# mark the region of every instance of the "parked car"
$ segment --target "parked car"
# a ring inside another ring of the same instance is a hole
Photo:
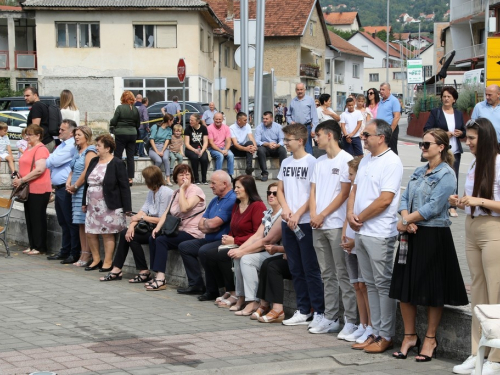
[[[196,102],[192,101],[186,101],[185,104],[187,112],[184,118],[184,129],[189,123],[189,119],[192,114],[199,113],[201,116],[207,110],[209,109],[209,103]],[[161,101],[153,104],[148,107],[149,119],[152,120],[164,117],[160,109],[172,101]],[[183,102],[179,102],[182,111]]]
[[[30,110],[30,107],[22,96],[16,97],[8,97],[0,98],[0,111],[15,110],[14,107],[18,110]],[[40,100],[44,103],[49,104],[53,104],[59,107],[60,103],[60,98],[57,96],[40,96]]]
[[[24,110],[20,111],[0,111],[0,121],[5,122],[8,126],[8,135],[10,142],[11,148],[16,148],[17,149],[16,145],[17,141],[21,139],[22,128],[26,128],[27,124],[27,119],[29,111]]]

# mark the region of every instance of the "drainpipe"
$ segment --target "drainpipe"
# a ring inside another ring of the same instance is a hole
[[[230,40],[228,40],[227,39],[220,43],[219,44],[219,58],[218,65],[219,63],[218,70],[219,90],[219,112],[222,110],[221,95],[221,63],[222,49],[222,45],[227,42]]]
[[[330,90],[330,94],[332,101],[332,106],[333,104],[334,97],[333,95],[334,89],[333,91],[334,79],[334,74],[335,76],[334,69],[334,60],[342,55],[340,51],[336,51],[338,52],[338,56],[335,56],[335,50],[334,52],[334,57],[330,59],[330,77],[331,75],[330,82],[330,86],[331,84]],[[335,96],[335,100],[336,102],[336,98]]]

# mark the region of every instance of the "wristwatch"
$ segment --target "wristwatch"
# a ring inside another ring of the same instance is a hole
[[[402,218],[402,223],[405,227],[406,225],[407,227],[408,223],[405,218]]]

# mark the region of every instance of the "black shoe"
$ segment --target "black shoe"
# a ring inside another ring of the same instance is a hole
[[[203,287],[190,286],[186,288],[179,288],[177,289],[177,293],[182,294],[196,295],[197,294],[204,294],[205,292],[205,288]]]
[[[62,264],[71,264],[77,262],[79,260],[79,256],[75,256],[71,255],[70,256],[60,262]]]
[[[113,268],[113,266],[108,267],[110,268],[101,268],[100,267],[99,272],[110,272]]]
[[[218,293],[215,293],[209,292],[208,291],[206,292],[200,296],[198,298],[199,301],[213,301],[218,297],[219,297]]]
[[[268,175],[261,175],[261,180],[262,182],[266,182],[268,179]]]
[[[67,258],[69,256],[65,255],[60,254],[62,253],[56,253],[58,254],[53,254],[47,257],[48,260],[63,260]]]
[[[248,175],[252,175],[252,173],[254,170],[254,168],[246,168],[245,173]]]
[[[93,266],[90,266],[90,263],[85,269],[85,271],[92,271],[98,269],[102,267],[103,262],[102,259],[99,263]]]

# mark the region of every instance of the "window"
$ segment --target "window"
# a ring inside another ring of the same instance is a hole
[[[204,29],[202,28],[200,28],[200,50],[203,51],[204,51]]]
[[[208,48],[207,52],[212,52],[212,38],[211,34],[208,34],[207,40],[208,44]]]
[[[309,27],[310,35],[313,36],[314,36],[314,26],[313,22],[310,22]]]
[[[225,108],[227,109],[231,108],[229,106],[229,89],[226,89],[225,92]]]
[[[432,65],[427,65],[429,66],[423,66],[423,73],[425,78],[428,78],[432,76],[433,75],[432,70]]]
[[[200,77],[199,78],[199,99],[200,101],[205,103],[213,101],[212,100],[213,94],[212,95],[213,86],[211,82],[204,78]]]
[[[406,72],[393,72],[393,79],[395,80],[399,80],[406,79]]]
[[[224,65],[225,67],[229,67],[230,65],[230,49],[227,47],[225,47],[224,52]]]
[[[100,46],[99,23],[56,23],[57,47],[62,48],[86,48],[93,47],[98,48]]]
[[[123,82],[124,90],[130,90],[135,95],[139,94],[148,97],[150,105],[159,101],[172,100],[172,96],[178,96],[180,101],[182,98],[182,84],[180,84],[177,77],[169,77],[165,78],[124,78]],[[189,77],[186,77],[185,81],[186,87],[186,101],[190,101],[189,90]]]
[[[379,82],[379,73],[370,73],[369,76],[369,81],[372,82]]]
[[[353,78],[359,78],[360,76],[360,65],[358,64],[353,64]]]
[[[177,48],[177,34],[176,25],[134,25],[134,48]]]
[[[237,90],[233,89],[233,102],[232,100],[233,105],[236,105],[237,101],[238,102],[237,98],[238,100],[237,94]],[[234,106],[233,107],[234,109]]]
[[[24,79],[18,78],[16,81],[16,87],[18,91],[21,91],[28,87],[31,87],[38,88],[38,83],[37,79]]]

